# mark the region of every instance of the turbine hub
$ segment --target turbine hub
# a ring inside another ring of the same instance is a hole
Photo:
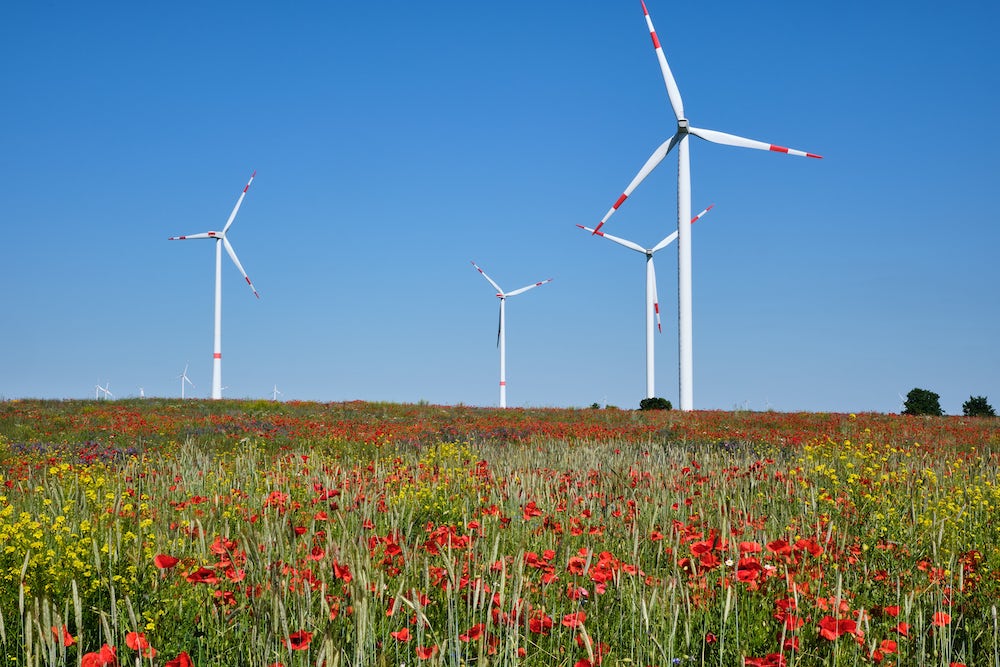
[[[686,118],[682,118],[677,120],[678,128],[678,134],[688,134],[689,130],[689,122]]]

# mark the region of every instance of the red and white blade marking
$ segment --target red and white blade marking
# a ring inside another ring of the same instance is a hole
[[[650,259],[651,264],[650,268],[652,276],[653,296],[653,305],[656,321],[658,331],[662,334],[662,329],[656,284],[655,269],[655,264],[652,264],[652,259]]]
[[[545,280],[523,287],[508,293],[504,296],[508,297],[520,294],[527,291],[551,282],[554,279],[550,278]]]
[[[599,236],[628,248],[644,254],[646,253],[646,249],[638,244],[628,240],[614,236],[577,224],[576,226],[595,235]]]
[[[202,233],[181,236],[169,237],[168,240],[190,240],[195,239],[218,238],[220,237],[218,233],[213,231]]]
[[[658,147],[646,162],[622,194],[601,220],[592,233],[597,233],[601,228],[626,200],[640,183],[657,167],[677,143],[679,139],[679,135],[675,135]]]
[[[822,159],[822,156],[765,142],[749,139],[726,133],[712,130],[690,127],[689,133],[713,143],[756,149],[818,159]]]
[[[643,0],[642,5],[644,15],[650,34],[673,111],[678,121],[684,118],[684,112],[682,99],[678,87],[667,62],[662,47],[658,38],[648,11]]]
[[[223,242],[227,252],[234,263],[257,298],[260,298],[259,294],[247,274],[239,260],[232,246],[227,238],[223,237]]]
[[[504,295],[503,291],[496,282],[491,279],[473,260],[471,263],[482,276],[495,288],[497,292],[497,296],[502,298]]]
[[[674,241],[675,241],[678,235],[678,231],[674,231],[650,250],[650,252],[654,253],[664,248]],[[692,224],[708,213],[714,206],[714,204],[712,204],[697,215],[692,218],[691,223]]]
[[[709,212],[713,208],[715,204],[713,203],[692,218],[691,223],[692,225],[698,220]]]
[[[247,192],[255,177],[257,171],[254,171],[241,193],[225,225],[223,229],[223,234],[225,234],[233,223],[236,215],[247,193]]]

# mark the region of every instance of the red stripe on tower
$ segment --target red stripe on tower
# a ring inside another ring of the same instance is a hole
[[[500,386],[506,386],[506,382],[505,381],[501,381],[500,384]]]
[[[221,353],[214,353],[213,356],[214,359],[221,359],[222,356]]]

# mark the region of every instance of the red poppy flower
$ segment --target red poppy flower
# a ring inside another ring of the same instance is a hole
[[[304,630],[300,630],[290,634],[286,642],[287,647],[292,650],[305,650],[309,647],[313,634],[313,633]]]
[[[951,622],[951,617],[948,613],[944,612],[935,612],[932,618],[932,625],[942,627],[949,625]]]
[[[416,654],[419,659],[424,660],[429,659],[437,653],[438,649],[436,645],[429,646],[431,647],[417,646],[416,649]]]
[[[117,664],[116,655],[116,651],[114,647],[104,644],[98,652],[90,652],[81,657],[81,667],[113,667]]]
[[[186,579],[188,582],[196,584],[201,583],[212,585],[216,584],[218,582],[218,578],[212,570],[201,566],[199,569],[187,575]]]
[[[164,667],[194,667],[193,663],[189,655],[183,650],[177,657],[165,663]]]
[[[819,621],[820,635],[825,638],[831,641],[835,640],[843,634],[854,634],[857,628],[855,620],[842,618],[836,619],[828,615]]]
[[[898,617],[901,609],[897,604],[892,606],[887,606],[883,608],[885,614],[891,617]]]
[[[590,661],[586,659],[579,659],[574,665],[574,667],[592,667],[592,665]]]
[[[144,657],[150,658],[155,657],[156,651],[149,643],[144,633],[134,632],[129,632],[126,636],[126,645],[131,649],[139,652]]]
[[[400,642],[405,642],[409,641],[411,637],[409,629],[405,627],[398,631],[392,632],[389,634],[395,639]]]
[[[904,622],[900,622],[896,627],[895,630],[897,633],[903,636],[908,636],[910,625]]]
[[[563,626],[571,628],[582,626],[586,619],[586,613],[582,611],[566,614],[562,619],[561,622]]]
[[[345,583],[349,583],[353,579],[349,566],[346,564],[340,564],[334,560],[333,565],[333,570],[335,578],[342,579]]]
[[[474,641],[482,638],[485,625],[486,624],[480,623],[470,627],[467,632],[459,635],[459,639],[464,642]]]
[[[66,624],[60,627],[52,626],[51,630],[56,640],[62,643],[64,647],[70,647],[76,642],[73,636],[69,634]]]
[[[154,565],[160,569],[169,569],[174,567],[179,562],[179,558],[164,554],[159,554],[154,557]]]

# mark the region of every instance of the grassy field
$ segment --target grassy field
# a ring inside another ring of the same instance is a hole
[[[398,404],[137,400],[133,401],[11,401],[0,403],[0,651],[12,665],[285,665],[564,665],[568,667],[678,665],[933,665],[1000,666],[1000,481],[1000,419],[732,412],[646,412],[588,409],[505,410]]]

